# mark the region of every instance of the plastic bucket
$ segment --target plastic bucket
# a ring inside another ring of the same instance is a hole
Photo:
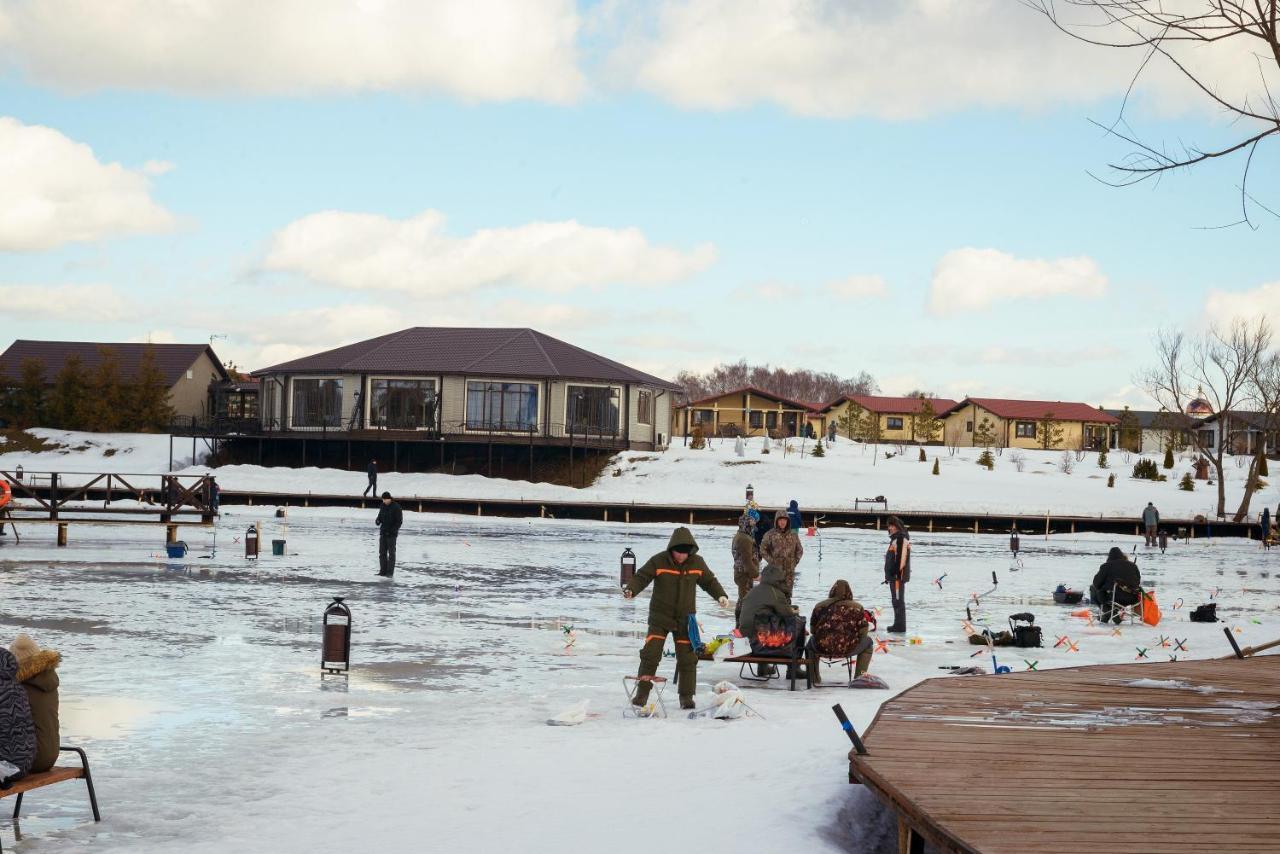
[[[281,556],[285,555],[286,540],[282,539],[272,539],[272,554],[275,556]]]
[[[166,545],[166,550],[168,558],[179,559],[185,557],[188,550],[187,544],[183,541],[177,541]]]

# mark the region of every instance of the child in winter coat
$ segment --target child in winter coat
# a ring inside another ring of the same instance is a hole
[[[0,648],[0,786],[8,783],[30,771],[36,752],[36,737],[30,707],[26,693],[17,680],[18,662],[14,655],[6,649]]]

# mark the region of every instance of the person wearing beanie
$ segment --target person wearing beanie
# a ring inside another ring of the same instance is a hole
[[[46,771],[55,764],[59,751],[59,679],[56,669],[60,664],[61,656],[57,651],[42,649],[28,634],[19,634],[9,648],[18,663],[16,678],[25,691],[35,730],[36,748],[31,773]]]

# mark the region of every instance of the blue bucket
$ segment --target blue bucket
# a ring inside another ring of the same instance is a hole
[[[187,544],[183,541],[178,541],[166,545],[166,550],[168,558],[177,559],[184,558],[188,551]]]

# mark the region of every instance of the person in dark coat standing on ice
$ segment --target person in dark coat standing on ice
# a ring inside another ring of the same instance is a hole
[[[789,503],[787,513],[792,530],[798,534],[803,529],[803,523],[801,511],[796,500],[792,499]]]
[[[1142,520],[1143,524],[1145,545],[1151,547],[1156,544],[1158,538],[1157,535],[1159,523],[1159,511],[1150,501],[1142,513]]]
[[[1262,539],[1264,542],[1270,537],[1271,529],[1271,520],[1269,508],[1265,507],[1262,512],[1260,521],[1262,532]]]
[[[698,658],[689,638],[689,620],[696,615],[696,594],[699,587],[716,600],[722,609],[729,606],[727,594],[697,550],[698,546],[690,530],[680,526],[673,533],[665,550],[654,555],[641,567],[623,589],[624,598],[631,599],[652,584],[653,590],[650,602],[646,638],[640,653],[639,677],[654,676],[661,660],[667,635],[674,635],[679,698],[681,709],[695,709],[696,670]],[[647,703],[652,683],[640,681],[632,702],[641,708]]]
[[[906,622],[905,585],[910,580],[911,568],[911,547],[909,534],[898,517],[890,515],[886,521],[890,542],[885,555],[884,569],[885,581],[889,586],[894,617],[893,623],[887,628],[887,632],[906,633]]]
[[[376,519],[376,524],[379,528],[379,550],[380,576],[393,576],[395,567],[397,538],[403,521],[403,512],[399,504],[393,501],[389,492],[383,492],[382,497],[382,505]]]
[[[367,487],[361,496],[377,495],[377,486],[378,468],[376,459],[371,459],[366,470],[368,480]]]

